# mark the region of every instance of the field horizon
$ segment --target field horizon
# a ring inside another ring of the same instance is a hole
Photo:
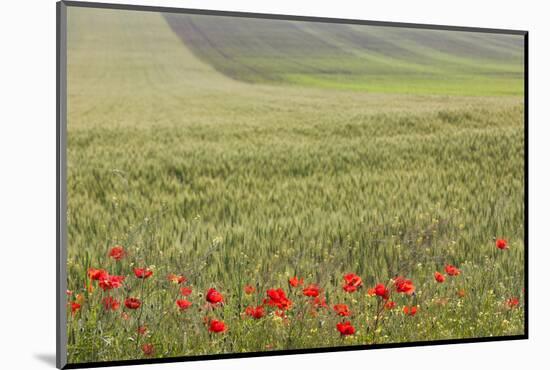
[[[523,36],[236,18],[68,7],[67,131],[68,207],[68,357],[70,363],[371,344],[520,335],[524,333],[524,93]]]

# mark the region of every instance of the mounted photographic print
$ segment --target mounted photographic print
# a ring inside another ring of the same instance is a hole
[[[527,31],[517,31],[91,3],[60,2],[58,10],[58,366],[67,368],[410,346],[527,338]]]

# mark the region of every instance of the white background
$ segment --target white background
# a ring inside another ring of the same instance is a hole
[[[0,367],[7,369],[21,368],[28,369],[53,368],[55,355],[55,124],[55,0],[12,0],[2,2],[0,60],[2,101],[0,107],[0,256]],[[443,369],[497,368],[502,369],[541,368],[548,358],[550,307],[548,285],[548,264],[550,257],[547,233],[550,188],[548,171],[550,156],[548,111],[550,103],[550,48],[548,12],[543,1],[466,0],[454,1],[426,1],[414,0],[392,1],[340,0],[336,1],[290,0],[254,0],[136,1],[126,0],[127,3],[224,10],[451,25],[530,30],[530,133],[529,137],[530,255],[530,339],[526,341],[503,342],[324,354],[271,357],[141,366],[152,369],[268,369],[295,368],[336,369],[340,368]]]

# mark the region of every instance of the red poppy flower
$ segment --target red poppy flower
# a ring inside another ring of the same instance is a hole
[[[390,290],[386,288],[384,284],[379,283],[373,288],[374,290],[374,294],[384,299],[385,300],[389,299],[390,295]]]
[[[496,242],[496,247],[501,250],[508,249],[508,244],[506,240],[504,239],[497,239]]]
[[[345,282],[343,287],[344,291],[349,292],[347,293],[355,292],[358,288],[362,286],[362,280],[358,275],[351,273],[344,275],[344,280]]]
[[[404,277],[396,277],[394,281],[395,286],[396,290],[398,293],[402,293],[410,295],[415,292],[415,287],[412,282],[411,280],[403,278]]]
[[[511,297],[513,298],[509,298],[506,302],[507,306],[511,309],[517,307],[519,304],[519,299],[516,297]]]
[[[180,293],[184,296],[189,296],[192,292],[192,288],[190,287],[183,287],[180,289]]]
[[[113,289],[121,287],[123,282],[125,278],[125,276],[107,275],[107,276],[100,279],[99,281],[99,285],[104,291]]]
[[[303,289],[303,294],[306,296],[311,297],[315,297],[319,296],[320,290],[320,289],[317,285],[313,284],[310,284],[310,285]]]
[[[244,290],[245,294],[249,295],[255,292],[255,288],[251,285],[246,285],[244,288]]]
[[[129,309],[137,309],[141,306],[141,302],[140,300],[136,298],[130,297],[125,300],[125,306]]]
[[[311,302],[315,308],[319,309],[320,308],[327,308],[328,306],[326,302],[326,298],[318,296],[317,295]]]
[[[247,315],[254,318],[254,319],[258,319],[262,318],[265,314],[264,311],[264,307],[260,305],[260,306],[255,307],[251,306],[248,306],[245,311],[246,315]]]
[[[70,303],[71,310],[71,314],[74,315],[81,309],[81,305],[80,304],[76,302],[71,302],[73,303]]]
[[[268,289],[267,291],[268,299],[264,299],[264,304],[271,306],[277,307],[282,310],[286,310],[291,307],[292,303],[286,296],[285,292],[280,288],[276,289]]]
[[[212,288],[211,288],[207,291],[206,298],[206,299],[209,303],[214,304],[223,303],[223,297],[216,289]]]
[[[134,268],[133,270],[136,277],[139,278],[145,279],[153,275],[153,271],[149,269],[145,268]]]
[[[145,325],[141,325],[143,326],[139,326],[137,330],[138,334],[143,335],[145,335],[147,333],[148,329]]]
[[[109,311],[110,310],[115,311],[119,308],[120,304],[115,298],[108,296],[102,299],[105,310]]]
[[[443,283],[445,280],[446,279],[445,276],[437,271],[434,274],[434,276],[435,280],[439,283]]]
[[[106,278],[108,275],[107,271],[102,269],[89,268],[87,274],[88,272],[88,277],[93,280],[100,280]]]
[[[218,333],[223,332],[227,330],[226,326],[224,323],[224,322],[216,320],[212,319],[214,320],[210,320],[209,327],[209,329],[207,329],[211,332]]]
[[[336,327],[337,329],[343,337],[344,336],[352,335],[355,333],[355,329],[348,320],[345,322],[341,322],[337,323]]]
[[[404,306],[403,309],[404,314],[410,316],[415,316],[418,310],[417,306]]]
[[[466,293],[464,289],[461,289],[457,291],[457,295],[459,298],[463,298],[466,294]]]
[[[66,290],[66,294],[67,296],[71,296],[73,293],[74,292],[70,290]]]
[[[396,302],[392,301],[387,301],[384,306],[385,309],[390,310],[391,310],[396,307]]]
[[[303,285],[304,279],[302,278],[300,279],[296,276],[293,277],[289,279],[289,284],[293,287],[295,287]]]
[[[461,271],[459,269],[452,265],[449,264],[445,266],[445,270],[447,274],[447,275],[452,276],[456,276],[460,275]]]
[[[351,312],[346,304],[337,304],[333,306],[334,311],[340,316],[346,317],[351,315]]]
[[[147,343],[148,344],[143,344],[141,348],[144,354],[144,355],[149,357],[154,355],[154,348],[153,344]]]
[[[108,256],[118,261],[124,257],[126,253],[123,247],[118,245],[113,247],[112,247],[108,254]]]
[[[176,303],[178,307],[182,310],[184,310],[188,308],[192,305],[192,301],[191,303],[190,301],[183,299],[179,300],[176,300]]]
[[[167,277],[167,279],[171,282],[175,284],[181,284],[187,281],[187,280],[184,276],[180,275],[170,274]]]

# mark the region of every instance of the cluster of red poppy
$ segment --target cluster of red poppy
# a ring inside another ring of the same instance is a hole
[[[122,246],[118,245],[111,248],[108,254],[108,256],[118,261],[119,260],[121,260],[126,254],[126,252]]]
[[[143,344],[141,348],[145,356],[150,357],[154,355],[154,348],[153,344],[149,343],[145,343],[147,344]]]
[[[212,310],[224,303],[224,298],[222,294],[214,288],[210,288],[206,293],[205,298],[209,306]],[[213,333],[220,333],[225,332],[227,328],[226,324],[222,321],[208,317],[205,317],[205,323],[208,327],[208,330]],[[193,303],[186,299],[176,299],[176,304],[181,311],[187,310]],[[184,296],[189,296],[192,292],[192,287],[182,287],[179,292]],[[176,280],[180,283],[186,282],[186,278]],[[168,280],[175,281],[170,279]]]
[[[396,307],[396,302],[389,300],[391,293],[391,289],[383,284],[379,283],[367,291],[370,296],[377,296],[384,301],[383,307],[390,310]],[[310,284],[302,290],[303,295],[307,297],[314,298],[311,302],[315,307],[328,307],[325,298],[320,298],[321,289],[315,284]],[[362,278],[353,273],[349,273],[343,276],[343,290],[348,293],[352,293],[358,291],[363,285]],[[401,293],[409,295],[413,294],[415,290],[414,285],[411,280],[401,277],[397,277],[392,280],[393,287],[397,293]],[[283,290],[279,289],[271,289],[267,291],[269,299],[264,300],[264,304],[272,306],[282,307],[279,302],[282,300],[286,302],[287,298]],[[353,335],[355,332],[355,328],[349,320],[337,322],[336,330],[343,336]],[[341,303],[333,305],[333,309],[337,316],[344,318],[352,315],[348,305]],[[303,285],[303,280],[295,276],[289,279],[289,286],[296,287]],[[405,314],[412,316],[416,315],[417,309],[415,305],[412,309],[404,308]],[[291,302],[287,304],[291,306]]]
[[[260,306],[253,307],[255,306],[250,306],[246,307],[245,312],[245,314],[255,319],[259,319],[265,316],[265,313],[264,308],[261,304]]]
[[[107,311],[111,310],[114,311],[118,310],[118,309],[120,306],[120,302],[115,299],[114,297],[108,296],[106,297],[104,297],[102,301],[105,309]]]
[[[445,273],[449,276],[457,276],[461,274],[461,271],[456,267],[452,265],[449,264],[445,266]],[[446,276],[439,272],[440,271],[435,271],[434,274],[434,279],[439,283],[444,283],[446,280]]]
[[[336,327],[342,336],[346,336],[355,334],[355,329],[348,320],[344,322],[341,322],[337,323]]]
[[[141,306],[141,302],[138,298],[132,297],[125,299],[124,303],[127,308],[130,309],[134,310],[139,308]]]
[[[318,297],[320,293],[320,288],[316,284],[312,284],[303,289],[303,292],[304,296],[313,297]]]
[[[136,277],[139,278],[145,279],[148,278],[153,275],[153,271],[149,269],[145,268],[134,268],[133,270]]]
[[[187,280],[184,276],[180,275],[172,274],[172,273],[167,276],[167,279],[171,282],[175,284],[182,284],[186,282]]]
[[[88,276],[91,280],[98,281],[98,285],[105,291],[113,289],[120,288],[126,276],[111,275],[105,270],[101,269],[89,268],[88,271]]]
[[[215,333],[219,333],[223,332],[227,330],[227,328],[224,322],[215,319],[211,319],[210,321],[209,319],[209,331]]]
[[[351,315],[351,312],[346,304],[335,304],[333,307],[334,311],[340,316],[347,317]]]
[[[286,295],[286,294],[282,288],[275,289],[268,289],[266,293],[268,298],[264,299],[263,303],[269,305],[267,306],[276,307],[281,311],[285,311],[291,308],[292,302]]]
[[[192,304],[193,303],[185,299],[180,299],[175,301],[178,307],[182,310],[188,309]]]
[[[403,309],[404,314],[410,316],[415,316],[418,310],[418,306],[404,306]]]
[[[398,276],[390,280],[388,284],[378,283],[367,290],[367,295],[378,297],[380,309],[392,310],[397,306],[396,302],[390,299],[393,293],[408,295],[413,295],[416,289],[412,281],[402,276]],[[282,288],[272,288],[266,290],[266,296],[259,306],[247,306],[242,315],[256,320],[263,318],[266,314],[266,308],[273,308],[275,315],[286,318],[285,312],[292,308],[293,303]],[[288,279],[289,289],[301,287],[302,295],[308,298],[313,308],[312,314],[321,308],[328,308],[326,300],[322,295],[322,289],[314,283],[304,286],[304,279],[295,276]],[[103,269],[90,268],[86,271],[91,284],[94,280],[104,292],[122,287],[127,276],[112,275]],[[350,321],[345,319],[353,315],[347,304],[337,303],[331,307],[337,317],[341,317],[341,321],[336,324],[336,328],[341,336],[355,335],[356,330]],[[345,293],[356,293],[363,285],[361,277],[353,273],[344,274],[342,288]],[[205,294],[205,299],[209,309],[214,312],[216,308],[224,304],[224,296],[214,288],[209,288]],[[450,264],[446,264],[444,268],[445,275],[438,271],[434,271],[434,278],[437,283],[444,283],[448,277],[455,277],[461,275],[461,270]],[[210,333],[221,333],[226,332],[228,328],[223,321],[208,316],[203,319]],[[112,296],[105,296],[101,301],[105,311],[117,311],[122,303]],[[136,278],[145,280],[153,276],[154,271],[146,267],[134,267],[133,272]],[[121,261],[127,254],[122,246],[115,246],[108,251],[108,256],[116,261]],[[135,297],[126,297],[123,302],[125,307],[130,310],[136,310],[143,306],[140,299]],[[402,311],[405,316],[415,316],[420,309],[417,305],[404,305]],[[188,281],[183,275],[169,274],[166,279],[172,283],[181,285]],[[176,306],[182,311],[189,309],[193,304],[190,299],[175,299]],[[81,309],[83,300],[80,294],[75,301],[70,303],[70,308],[73,315]],[[154,346],[148,343],[143,344],[141,348],[145,356],[154,356]],[[505,301],[506,306],[511,309],[519,306],[519,298],[513,297]],[[503,239],[496,239],[496,247],[501,251],[509,248],[508,243]],[[183,297],[189,297],[193,290],[190,286],[182,286],[179,291]],[[256,293],[256,288],[251,285],[244,285],[244,294],[249,295]],[[147,331],[147,326],[140,325],[137,332],[141,335],[145,335]],[[465,290],[458,290],[457,294],[460,298],[465,296]],[[88,285],[88,290],[93,292],[93,285]],[[128,318],[128,314],[123,311],[123,317]],[[71,296],[73,292],[68,290],[67,295]]]
[[[216,289],[212,288],[211,288],[207,291],[206,296],[206,300],[210,303],[216,305],[214,304],[219,304],[223,303],[223,297]]]
[[[415,287],[412,282],[412,281],[403,277],[398,277],[394,279],[394,284],[397,292],[399,293],[403,293],[409,295],[413,294],[415,291]]]
[[[344,275],[344,283],[343,287],[344,291],[350,293],[354,292],[359,288],[362,286],[362,280],[358,275],[351,273]]]

